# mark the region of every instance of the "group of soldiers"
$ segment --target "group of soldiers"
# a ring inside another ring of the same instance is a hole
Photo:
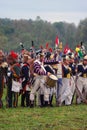
[[[74,53],[71,52],[65,55],[60,49],[57,49],[53,52],[49,52],[48,50],[44,49],[40,50],[36,55],[36,53],[32,51],[28,51],[24,49],[23,49],[21,53],[19,54],[13,51],[9,52],[10,53],[6,56],[2,50],[0,52],[0,108],[4,107],[3,106],[3,102],[2,99],[4,86],[6,86],[6,92],[7,90],[6,97],[6,107],[10,108],[11,107],[18,107],[19,96],[21,96],[21,100],[20,103],[21,107],[29,107],[31,108],[37,106],[42,107],[53,106],[53,98],[55,94],[55,102],[56,106],[69,105],[73,104],[74,97],[76,97],[76,103],[79,104],[82,102],[87,103],[87,54],[84,55],[83,59],[78,59],[78,57],[75,57]]]

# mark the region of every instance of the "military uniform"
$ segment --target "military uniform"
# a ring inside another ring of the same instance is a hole
[[[70,94],[71,96],[70,83],[70,73],[71,69],[69,67],[69,57],[67,56],[65,56],[63,60],[62,69],[62,75],[63,73],[62,77],[63,76],[62,80],[62,84],[59,95],[58,104],[60,107],[64,101],[65,103],[65,105],[70,105],[71,103],[70,99],[69,98]]]
[[[47,77],[48,73],[44,67],[43,58],[44,60],[44,55],[42,54],[40,54],[40,58],[35,60],[34,63],[34,72],[35,80],[34,85],[32,89],[30,94],[31,106],[31,108],[34,104],[35,95],[36,91],[38,91],[40,88],[41,90],[44,94],[44,101],[46,97],[46,100],[49,100],[47,98],[49,97],[47,96],[48,94],[45,87],[46,75]]]
[[[18,97],[21,85],[20,80],[20,64],[18,62],[18,54],[16,52],[12,51],[11,51],[8,56],[7,58],[8,66],[9,64],[7,75],[7,107],[17,107],[18,105]]]
[[[6,70],[8,69],[5,69],[9,66],[8,65],[5,61],[4,63],[4,54],[2,50],[0,50],[0,108],[4,107],[3,106],[2,98],[3,94],[4,84],[4,76],[6,76]]]
[[[30,79],[29,74],[29,64],[25,62],[24,62],[21,69],[22,75],[22,89],[23,91],[21,97],[21,106],[23,107],[27,106],[28,108],[30,104],[29,97],[30,99],[30,94],[29,81],[29,77]],[[26,101],[26,106],[25,103],[25,99]]]
[[[83,96],[86,100],[87,96],[87,55],[86,55],[83,60],[83,62],[78,64],[77,70],[78,76],[77,82],[77,86],[79,90],[81,95],[79,95],[78,91],[76,91],[77,93],[77,104],[81,103],[82,99],[81,96]],[[83,91],[84,89],[84,93],[83,95]]]
[[[71,72],[70,75],[71,73],[70,83],[71,95],[69,97],[71,101],[72,104],[75,92],[75,90],[76,86],[75,88],[76,83],[76,79],[77,67],[74,61],[74,54],[72,53],[71,52],[69,56],[70,60],[69,63],[70,61],[69,66],[71,68]]]

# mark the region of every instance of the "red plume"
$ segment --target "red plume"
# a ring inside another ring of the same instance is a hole
[[[52,52],[53,51],[52,48],[49,48],[49,51]]]
[[[43,46],[41,44],[40,49],[43,49]]]
[[[18,58],[18,54],[13,51],[11,51],[10,54],[13,59],[17,59]]]

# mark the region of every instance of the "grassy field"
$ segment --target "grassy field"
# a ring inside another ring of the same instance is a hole
[[[87,105],[85,104],[77,105],[73,104],[72,106],[67,106],[57,107],[55,106],[51,108],[50,107],[42,108],[37,107],[33,108],[21,108],[20,106],[17,108],[6,108],[5,105],[5,100],[3,96],[4,106],[1,110],[0,108],[0,130],[87,130]]]

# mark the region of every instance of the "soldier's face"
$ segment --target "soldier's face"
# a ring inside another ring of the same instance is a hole
[[[74,59],[72,59],[74,58],[70,59],[70,63],[74,63]]]
[[[70,61],[69,63],[69,60],[66,60],[67,65],[69,65]]]
[[[28,57],[26,56],[23,57],[23,62],[27,62],[28,61]]]
[[[43,62],[44,60],[44,56],[40,56],[40,61]]]
[[[87,65],[87,60],[83,60],[83,64]]]

